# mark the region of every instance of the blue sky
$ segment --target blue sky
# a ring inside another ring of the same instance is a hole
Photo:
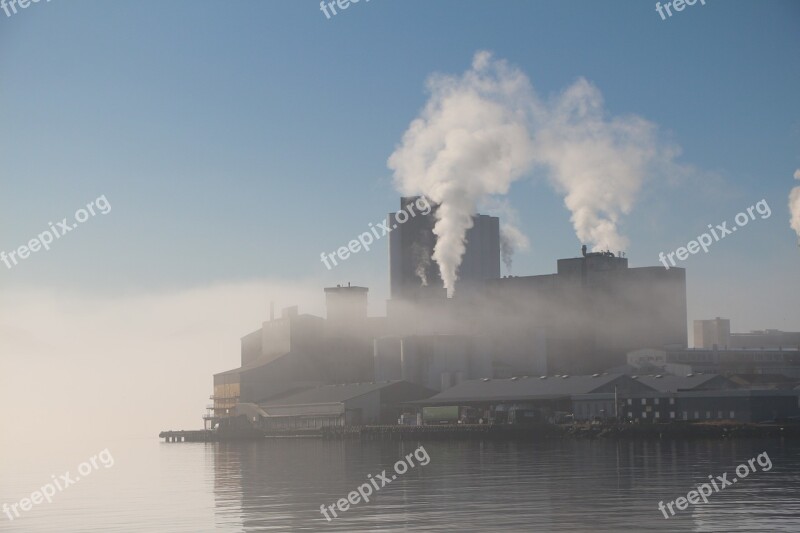
[[[602,91],[609,114],[636,114],[658,125],[662,136],[683,148],[678,161],[696,170],[686,178],[647,182],[633,211],[622,221],[621,230],[632,242],[627,252],[633,266],[656,266],[659,251],[671,251],[764,198],[774,213],[685,262],[690,292],[689,319],[729,315],[736,331],[769,327],[800,330],[800,250],[788,222],[787,197],[800,161],[800,2],[707,0],[662,21],[650,1],[580,1],[364,0],[328,20],[314,1],[54,1],[32,5],[9,18],[0,11],[0,250],[12,250],[102,194],[113,208],[9,271],[0,264],[0,288],[48,287],[104,296],[187,289],[219,283],[264,279],[319,287],[347,281],[371,287],[374,312],[380,313],[387,294],[387,241],[328,272],[319,260],[320,252],[333,251],[396,208],[399,200],[385,162],[426,101],[425,79],[434,72],[461,74],[477,50],[489,50],[524,71],[542,97],[558,94],[582,76]],[[531,251],[515,258],[515,275],[553,273],[556,259],[576,255],[580,248],[561,197],[538,175],[515,183],[508,197],[531,244]]]

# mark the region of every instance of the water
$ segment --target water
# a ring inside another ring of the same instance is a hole
[[[717,531],[800,532],[800,443],[784,440],[665,442],[558,441],[545,443],[473,441],[375,442],[276,439],[247,443],[169,444],[150,439],[108,443],[115,464],[107,469],[102,463],[97,469],[13,521],[0,514],[0,531],[40,532],[369,531],[600,531]],[[14,503],[50,481],[53,474],[77,471],[77,466],[101,450],[84,446],[39,453],[4,453],[0,463],[0,503]],[[712,475],[734,476],[736,466],[766,451],[774,467],[766,472],[755,462],[756,472],[708,498],[708,504],[695,505],[667,520],[657,508],[659,501],[668,502],[686,494]],[[369,503],[360,502],[327,523],[319,506],[332,504],[384,469],[391,475],[394,463],[416,449],[421,443],[431,460],[425,467],[419,464],[375,493]]]

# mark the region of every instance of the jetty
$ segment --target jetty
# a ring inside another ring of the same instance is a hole
[[[165,442],[171,443],[190,442],[214,442],[219,440],[215,431],[211,430],[187,430],[171,431],[163,431],[159,434],[159,438],[165,439]]]

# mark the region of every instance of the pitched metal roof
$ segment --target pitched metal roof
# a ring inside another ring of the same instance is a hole
[[[717,374],[694,374],[690,376],[678,376],[665,374],[660,377],[654,376],[638,376],[636,379],[640,382],[662,392],[675,392],[679,390],[694,390],[702,387],[720,376]]]
[[[553,399],[578,394],[586,394],[591,393],[604,386],[619,380],[631,379],[623,374],[596,374],[561,377],[549,376],[544,378],[537,376],[502,379],[476,380],[469,380],[452,387],[433,397],[415,403],[436,403],[478,401],[494,401],[536,399]]]
[[[402,381],[387,381],[385,382],[330,385],[309,389],[260,404],[265,407],[276,406],[301,405],[336,403],[340,403],[362,395],[394,385]]]

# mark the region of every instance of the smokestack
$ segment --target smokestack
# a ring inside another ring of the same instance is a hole
[[[583,258],[584,257],[586,257],[587,253],[587,246],[584,244],[581,249]]]
[[[627,248],[628,240],[617,231],[620,218],[631,211],[646,175],[671,172],[678,149],[659,140],[657,126],[636,115],[609,116],[599,90],[587,80],[580,79],[550,101],[540,101],[525,73],[483,50],[474,54],[472,66],[461,76],[435,74],[428,79],[427,86],[431,96],[422,112],[408,127],[400,144],[389,158],[388,166],[394,173],[395,187],[405,196],[423,194],[439,206],[433,231],[438,238],[431,258],[437,263],[445,288],[452,294],[465,250],[465,237],[481,204],[507,195],[511,185],[537,166],[546,172],[553,187],[562,194],[579,242],[588,242],[594,251]]]
[[[489,52],[479,51],[474,56],[471,68],[461,76],[433,75],[427,83],[431,96],[420,116],[411,123],[400,144],[388,160],[388,167],[394,171],[396,188],[404,195],[424,195],[438,205],[433,232],[437,237],[432,256],[439,267],[441,277],[449,295],[453,294],[458,270],[466,249],[465,242],[466,232],[474,225],[473,216],[478,212],[478,204],[495,195],[506,195],[511,184],[530,169],[533,153],[529,125],[533,95],[529,80],[521,71],[493,58]]]

